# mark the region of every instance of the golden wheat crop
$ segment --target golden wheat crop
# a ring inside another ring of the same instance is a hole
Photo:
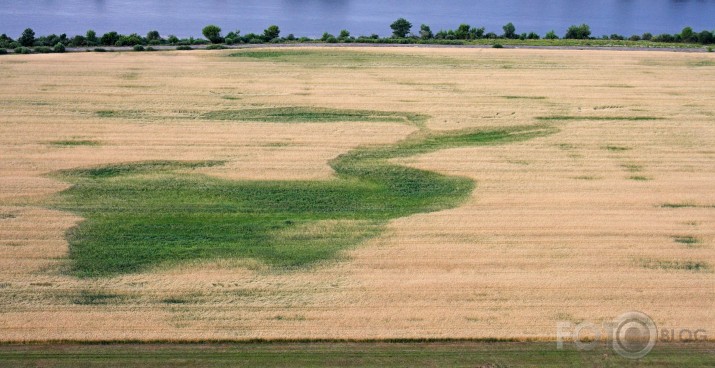
[[[483,338],[554,339],[557,320],[603,322],[631,309],[648,313],[661,328],[715,329],[715,57],[699,53],[411,48],[312,49],[315,60],[227,57],[230,52],[90,53],[0,56],[0,341],[161,339],[172,340],[278,338]],[[469,201],[456,209],[401,218],[390,223],[387,232],[345,253],[341,259],[300,271],[276,272],[251,260],[202,261],[114,278],[80,279],[67,275],[68,246],[64,233],[82,218],[43,207],[41,201],[69,185],[44,175],[55,170],[142,160],[226,160],[226,165],[201,169],[205,174],[234,179],[330,179],[329,159],[364,144],[397,142],[415,129],[399,123],[315,123],[285,124],[204,120],[201,114],[216,110],[284,106],[305,106],[396,111],[430,115],[427,125],[434,130],[550,123],[561,130],[554,135],[506,145],[451,149],[400,160],[411,166],[474,179],[478,185]],[[57,144],[74,141],[92,144]]]

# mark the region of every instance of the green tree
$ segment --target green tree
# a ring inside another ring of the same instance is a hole
[[[99,39],[98,39],[95,31],[91,29],[86,32],[85,37],[85,41],[88,46],[94,46],[98,44],[99,43]]]
[[[516,34],[516,29],[512,22],[508,23],[502,27],[504,31],[504,37],[510,39],[514,39],[519,37]]]
[[[342,30],[341,30],[338,38],[342,40],[349,39],[350,37],[351,36],[349,31],[345,29],[344,29]]]
[[[264,31],[264,38],[268,41],[278,38],[280,34],[280,30],[278,26],[276,25],[271,25],[266,29]]]
[[[694,42],[695,40],[695,34],[692,28],[690,27],[686,27],[681,31],[680,36],[683,42]]]
[[[118,33],[114,31],[112,31],[106,33],[102,35],[100,41],[102,45],[111,46],[115,45],[118,41],[120,37]]]
[[[159,32],[155,30],[151,31],[149,31],[146,36],[146,39],[149,41],[156,41],[161,40],[161,37]]]
[[[173,45],[178,43],[179,42],[179,38],[177,36],[173,35],[169,35],[167,39],[168,43]]]
[[[23,46],[28,47],[34,46],[33,45],[35,41],[35,32],[30,28],[28,28],[23,31],[22,35],[18,38],[18,42]]]
[[[202,34],[211,42],[216,44],[220,43],[224,40],[221,36],[221,28],[215,25],[208,25],[202,29]]]
[[[428,25],[424,24],[422,24],[420,28],[420,38],[424,40],[433,39],[434,35],[431,29]]]
[[[457,39],[468,39],[469,37],[470,26],[467,24],[460,24],[456,30],[455,30],[454,34]]]
[[[393,22],[390,26],[393,31],[393,37],[398,38],[405,38],[410,31],[412,26],[410,22],[403,18],[400,18]]]
[[[590,27],[586,24],[582,24],[577,26],[572,26],[567,29],[567,34],[563,37],[566,39],[587,39],[591,38],[591,32]]]
[[[590,27],[586,24],[582,24],[578,26],[574,25],[569,27],[564,37],[566,39],[587,39],[590,37],[591,33]]]
[[[64,53],[65,51],[65,45],[59,42],[53,47],[53,51],[56,53]]]

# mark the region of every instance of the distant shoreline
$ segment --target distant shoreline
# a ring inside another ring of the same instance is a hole
[[[335,44],[327,43],[284,43],[282,44],[257,44],[225,45],[219,50],[233,50],[250,49],[273,48],[309,48],[313,47],[334,48],[449,48],[472,49],[489,49],[494,48],[492,44],[474,45],[455,45],[433,44],[388,44],[366,43],[339,43]],[[604,51],[651,51],[670,52],[693,53],[709,53],[706,48],[655,47],[615,46],[560,46],[556,45],[552,46],[540,45],[503,45],[502,49],[565,50]],[[108,46],[110,47],[99,47],[109,52],[135,52],[131,46]],[[65,52],[91,52],[98,47],[81,47],[79,48],[67,48]],[[155,51],[177,51],[177,46],[160,45],[158,46],[152,46]],[[183,51],[201,50],[205,50],[212,45],[209,44],[205,45],[192,45],[190,50]]]

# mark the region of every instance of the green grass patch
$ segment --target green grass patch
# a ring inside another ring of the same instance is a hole
[[[680,203],[665,203],[659,206],[662,208],[693,208],[700,207],[700,206],[694,203],[688,202],[684,202]]]
[[[0,213],[0,220],[11,219],[16,218],[16,215],[15,215],[11,213]]]
[[[437,133],[422,128],[397,144],[361,147],[329,161],[338,178],[324,181],[232,181],[189,172],[196,168],[219,165],[221,161],[180,162],[174,161],[156,161],[120,164],[59,171],[52,175],[74,185],[58,194],[50,203],[51,207],[76,213],[87,219],[68,232],[73,274],[80,277],[102,277],[142,271],[154,266],[198,259],[235,258],[257,259],[276,269],[290,270],[333,259],[344,249],[379,234],[388,220],[417,213],[435,211],[455,207],[468,197],[475,185],[471,180],[393,164],[387,160],[450,148],[498,144],[524,140],[553,133],[555,128],[539,125],[487,130],[471,130]],[[271,110],[244,114],[255,119],[290,122],[307,121],[342,121],[347,118],[374,121],[396,120],[420,125],[424,116],[389,113],[376,114],[349,110],[338,113],[334,110]]]
[[[661,260],[651,259],[641,259],[640,262],[641,267],[652,269],[687,271],[696,272],[712,272],[712,267],[709,263],[702,261],[693,261],[691,260],[683,261]]]
[[[538,100],[543,100],[547,98],[543,96],[523,96],[511,95],[508,95],[504,96],[499,96],[506,99],[519,99]]]
[[[653,179],[645,176],[635,175],[631,175],[633,176],[628,177],[628,179],[636,181],[648,181]]]
[[[262,108],[214,111],[202,114],[201,118],[209,120],[224,120],[258,122],[287,123],[298,123],[319,122],[323,123],[334,122],[392,122],[421,124],[426,120],[426,116],[399,112],[387,112],[368,110],[352,110],[308,107],[280,107],[276,108]]]
[[[582,116],[560,115],[554,116],[544,116],[535,118],[538,120],[545,121],[641,121],[658,120],[662,120],[662,118],[650,116]]]
[[[558,349],[555,342],[539,342],[437,341],[423,341],[317,342],[261,342],[239,343],[161,344],[54,344],[0,345],[0,359],[6,367],[33,367],[38,366],[55,368],[72,367],[194,367],[384,367],[481,367],[485,368],[526,367],[558,368],[569,367],[681,367],[701,368],[715,366],[712,342],[699,342],[686,344],[658,343],[650,353],[642,359],[634,360],[621,357],[610,348],[598,343],[595,349],[576,350],[571,343],[566,343],[563,349]]]
[[[694,245],[700,242],[699,239],[693,236],[675,236],[674,235],[673,240],[678,243],[683,244],[690,246]]]
[[[55,141],[51,141],[50,144],[54,146],[70,147],[75,146],[98,146],[101,144],[99,141],[87,140],[59,140]]]
[[[632,163],[625,163],[620,165],[622,167],[628,171],[631,172],[639,172],[643,170],[643,166],[641,165],[636,164]]]
[[[611,145],[606,145],[608,146],[604,146],[603,148],[609,151],[619,152],[631,150],[631,148],[630,147]]]

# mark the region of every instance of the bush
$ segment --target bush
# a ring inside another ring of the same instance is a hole
[[[96,48],[92,51],[97,52],[107,52],[107,50],[103,48]]]
[[[219,50],[226,49],[226,47],[220,44],[211,44],[206,47],[206,50]]]
[[[434,35],[431,29],[428,25],[424,24],[422,24],[420,28],[420,34],[419,32],[420,37],[424,40],[433,39]]]
[[[624,40],[625,38],[624,36],[617,34],[611,34],[609,38],[611,39],[609,40]]]
[[[503,45],[499,44],[500,43],[496,43],[492,45],[492,48],[503,48]]]
[[[559,38],[556,34],[554,30],[550,30],[545,36],[544,39],[554,40]]]
[[[183,45],[176,47],[176,50],[182,51],[183,50],[193,50],[193,48],[187,45]]]
[[[325,42],[330,43],[337,43],[338,41],[337,37],[331,36],[329,37],[325,40]]]
[[[173,35],[169,35],[167,39],[168,43],[171,44],[178,44],[179,42],[179,40],[177,36]]]
[[[646,32],[641,35],[641,39],[647,41],[648,41],[652,40],[653,36],[651,33]]]
[[[17,54],[29,54],[33,52],[28,48],[23,46],[22,46],[15,48],[14,51]]]
[[[629,40],[632,41],[639,41],[641,40],[641,36],[637,35],[633,35],[629,37]]]
[[[0,48],[0,55],[4,55],[8,53],[6,49],[4,48]]]
[[[49,47],[45,46],[39,46],[34,48],[34,52],[39,53],[52,53],[53,51],[53,49]]]
[[[63,53],[66,51],[65,47],[62,43],[58,43],[54,46],[53,51],[56,53]]]
[[[215,25],[208,25],[202,29],[202,33],[210,42],[215,44],[220,43],[224,40],[221,36],[221,28]]]
[[[707,50],[709,52],[713,52],[713,47],[708,47]]]
[[[568,28],[567,32],[564,37],[566,39],[586,39],[590,38],[591,32],[590,27],[586,24],[582,24],[578,26],[574,25]]]
[[[152,47],[148,47],[144,50],[149,51],[158,51]]]
[[[141,45],[135,45],[133,48],[133,50],[138,52],[145,51],[145,48]]]

